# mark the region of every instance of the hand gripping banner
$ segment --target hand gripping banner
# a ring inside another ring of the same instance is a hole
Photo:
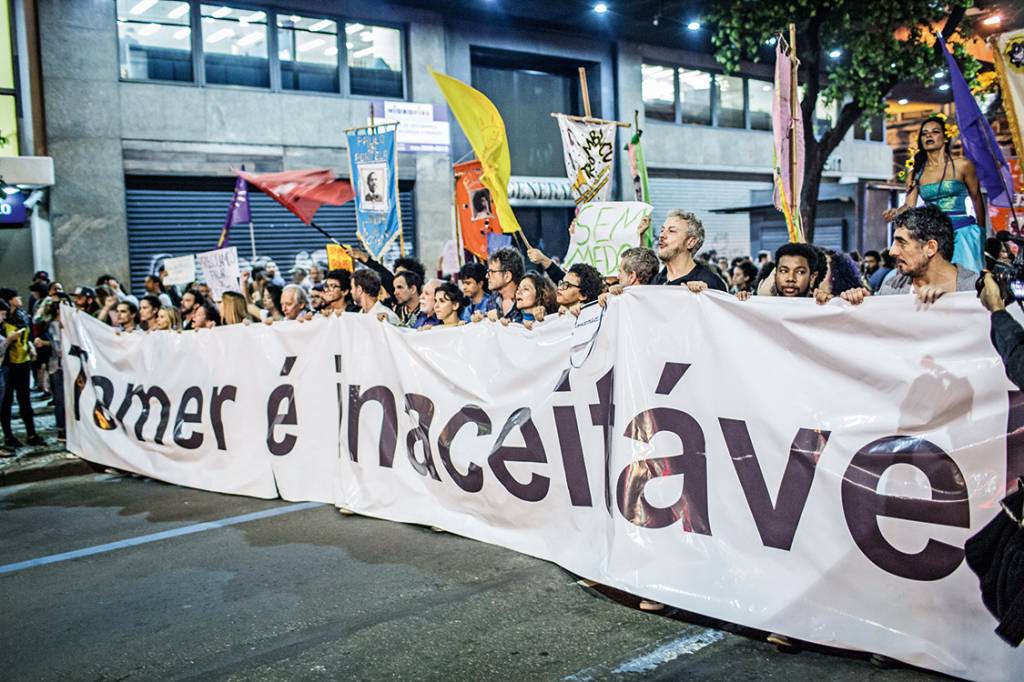
[[[82,313],[63,311],[69,450],[91,461],[206,490],[265,497],[331,502],[368,516],[433,526],[558,563],[581,577],[710,617],[833,647],[872,652],[952,675],[979,680],[1024,680],[1024,652],[1008,647],[993,633],[996,623],[982,605],[977,579],[964,563],[964,542],[998,513],[998,503],[1024,468],[1024,404],[989,342],[989,318],[972,293],[946,295],[925,310],[910,296],[876,297],[855,308],[838,299],[820,307],[804,300],[765,298],[743,302],[716,292],[691,293],[684,288],[633,287],[587,317],[550,318],[532,330],[486,322],[424,333],[400,329],[359,314],[271,325],[236,325],[187,333],[121,334]]]

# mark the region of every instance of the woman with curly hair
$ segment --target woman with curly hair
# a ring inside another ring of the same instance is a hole
[[[908,180],[906,201],[902,206],[884,211],[883,218],[889,222],[900,214],[916,206],[920,197],[926,204],[936,206],[949,216],[954,226],[954,254],[951,262],[972,271],[979,272],[984,268],[983,248],[984,231],[975,218],[966,213],[966,198],[970,196],[975,216],[984,216],[986,211],[974,165],[967,159],[954,159],[950,149],[952,138],[947,130],[945,115],[938,114],[926,118],[920,126],[917,141],[918,148]]]
[[[535,324],[542,322],[547,314],[558,313],[557,294],[554,284],[547,275],[535,272],[529,272],[523,276],[516,293],[515,301],[517,309],[522,313],[523,325],[530,330]],[[508,324],[507,320],[502,320],[503,324]]]

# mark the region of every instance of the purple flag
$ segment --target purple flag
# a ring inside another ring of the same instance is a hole
[[[229,234],[230,228],[237,224],[251,222],[251,210],[248,197],[247,183],[243,177],[237,176],[233,196],[228,213],[216,248],[224,248],[230,245]],[[244,164],[240,170],[244,171]]]
[[[1010,169],[995,138],[991,127],[982,113],[952,54],[948,50],[942,35],[938,33],[938,38],[948,65],[954,99],[956,119],[965,156],[974,164],[979,182],[986,192],[991,205],[1001,207],[1011,207],[1013,200],[1013,184]]]

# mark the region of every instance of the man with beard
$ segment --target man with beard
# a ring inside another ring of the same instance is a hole
[[[669,285],[686,285],[692,292],[697,293],[709,288],[721,291],[726,291],[725,283],[708,268],[694,259],[694,254],[698,253],[704,241],[704,229],[700,220],[692,213],[676,209],[669,211],[662,228],[657,245],[657,254],[664,267],[655,279],[654,284]]]
[[[761,290],[760,295],[796,298],[812,297],[819,265],[818,251],[810,245],[799,243],[786,243],[776,250],[774,261],[776,265],[773,271],[773,282],[770,288]],[[748,300],[753,293],[749,291],[742,291],[735,294],[739,300]]]
[[[907,210],[895,217],[893,239],[889,252],[895,260],[898,273],[890,276],[882,284],[877,295],[889,295],[914,293],[921,303],[932,304],[945,293],[974,290],[978,274],[952,262],[954,247],[954,234],[952,221],[942,210],[934,206],[925,206]],[[842,298],[853,304],[859,304],[870,294],[866,288],[844,291]]]

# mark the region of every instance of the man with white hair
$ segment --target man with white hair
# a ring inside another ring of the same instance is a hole
[[[295,320],[302,316],[306,311],[308,307],[308,296],[305,289],[301,286],[297,284],[290,284],[284,287],[281,296],[281,308],[286,320]]]
[[[657,254],[664,266],[652,284],[671,285],[684,285],[696,293],[709,288],[726,292],[725,283],[705,266],[694,259],[694,254],[698,253],[703,244],[705,235],[703,225],[695,214],[677,209],[669,211],[663,224],[657,245]]]

